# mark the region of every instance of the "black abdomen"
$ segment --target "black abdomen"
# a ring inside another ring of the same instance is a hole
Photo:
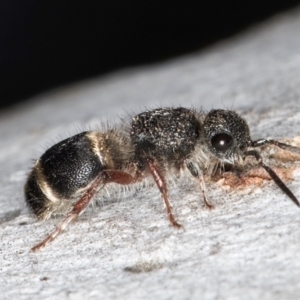
[[[50,187],[61,196],[66,198],[70,197],[79,189],[87,186],[99,173],[103,168],[98,156],[93,150],[91,146],[91,140],[86,136],[87,132],[83,132],[60,142],[49,149],[41,156],[40,163],[46,180]]]
[[[36,215],[40,218],[48,218],[53,212],[64,213],[64,208],[70,206],[69,202],[64,200],[71,200],[81,188],[86,188],[105,167],[101,161],[100,153],[93,146],[93,141],[88,132],[83,132],[64,140],[48,149],[37,162],[35,166],[29,175],[25,188],[25,197],[27,203]]]

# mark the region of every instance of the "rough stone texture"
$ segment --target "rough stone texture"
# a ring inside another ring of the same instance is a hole
[[[151,186],[137,193],[122,195],[87,211],[58,239],[39,253],[30,253],[29,249],[49,232],[59,220],[55,219],[39,223],[25,206],[22,188],[33,158],[37,158],[52,144],[83,129],[101,127],[101,122],[119,122],[119,116],[138,113],[147,108],[179,105],[207,109],[214,108],[231,108],[242,114],[248,122],[254,138],[265,137],[281,138],[298,136],[300,129],[300,10],[295,10],[274,18],[231,39],[218,44],[204,51],[158,64],[118,72],[86,82],[80,83],[39,96],[0,115],[0,162],[1,166],[0,183],[1,256],[0,285],[2,299],[235,299],[300,299],[300,211],[274,184],[267,182],[255,189],[226,190],[217,184],[208,184],[208,197],[216,206],[215,211],[204,210],[199,189],[188,181],[172,188],[171,195],[174,211],[184,230],[170,228],[158,190]],[[293,192],[300,197],[300,173],[297,167],[292,181],[287,183]]]

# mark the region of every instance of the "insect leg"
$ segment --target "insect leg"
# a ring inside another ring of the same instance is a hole
[[[181,228],[183,226],[178,223],[177,222],[172,212],[172,208],[169,201],[167,185],[165,179],[158,166],[149,159],[147,159],[146,162],[147,166],[159,189],[163,197],[166,206],[169,219],[173,227]]]
[[[73,208],[67,215],[48,236],[41,242],[32,248],[31,251],[36,252],[45,247],[49,243],[55,239],[58,235],[62,233],[70,222],[75,221],[77,217],[81,215],[92,201],[94,196],[98,190],[108,183],[112,182],[124,185],[135,183],[137,179],[129,174],[121,171],[107,170],[100,173],[85,193],[80,199],[74,206]]]
[[[191,162],[188,162],[186,165],[192,176],[196,178],[196,179],[200,184],[201,191],[203,196],[204,203],[206,208],[211,209],[212,209],[215,207],[209,203],[206,196],[206,188],[203,175],[201,171],[198,166],[197,166]]]

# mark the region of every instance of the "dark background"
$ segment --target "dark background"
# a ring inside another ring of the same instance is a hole
[[[102,74],[122,67],[154,62],[201,49],[219,40],[230,36],[257,22],[261,21],[279,12],[292,7],[300,2],[289,0],[280,1],[264,0],[242,1],[217,0],[205,1],[150,1],[142,0],[123,1],[117,0],[79,1],[65,1],[11,0],[0,2],[0,108],[11,105],[26,98],[49,89],[74,81]]]

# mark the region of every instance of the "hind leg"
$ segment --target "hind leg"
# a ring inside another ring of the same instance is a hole
[[[134,177],[127,173],[121,171],[111,170],[107,170],[102,172],[97,176],[91,185],[85,193],[73,207],[73,208],[67,215],[47,237],[41,242],[32,248],[31,251],[36,252],[45,247],[49,243],[55,239],[58,235],[62,233],[70,222],[75,221],[77,217],[81,215],[92,201],[96,193],[99,189],[103,188],[105,184],[113,182],[118,184],[125,185],[132,184],[136,182],[138,178]]]

